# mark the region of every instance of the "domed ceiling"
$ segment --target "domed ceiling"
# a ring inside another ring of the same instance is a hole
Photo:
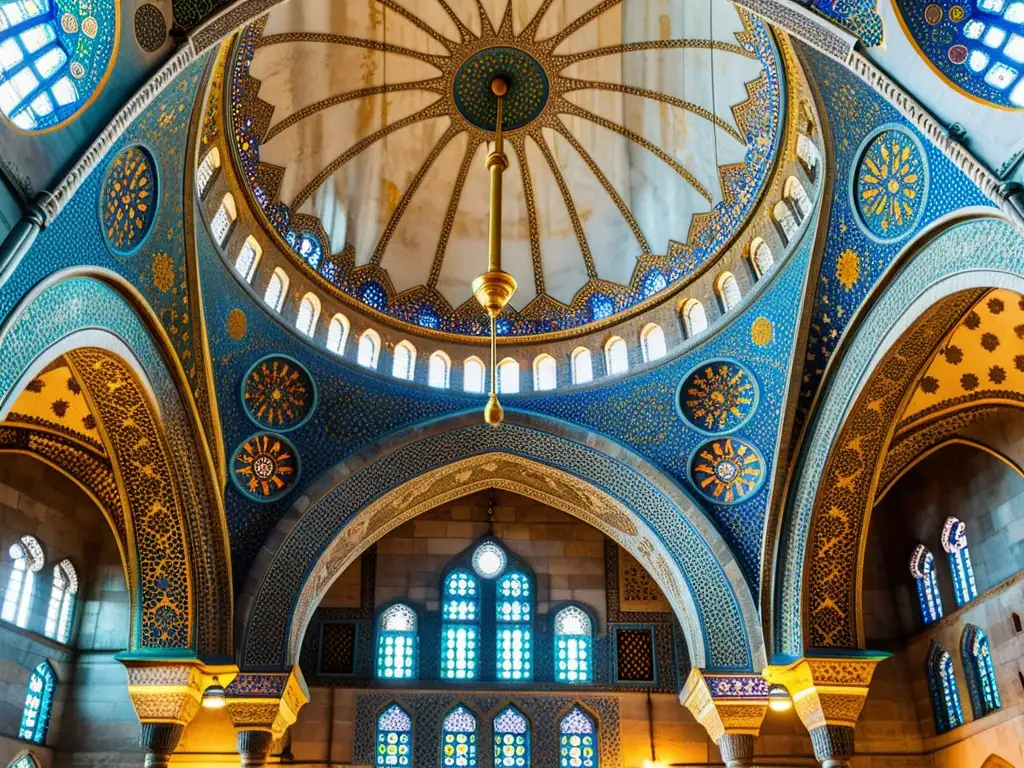
[[[281,5],[240,37],[230,79],[234,141],[254,201],[304,264],[342,293],[402,322],[454,334],[485,335],[487,319],[471,294],[471,279],[486,270],[489,196],[485,159],[496,119],[489,81],[499,74],[511,83],[505,106],[506,148],[511,164],[504,177],[503,267],[518,280],[518,290],[499,322],[499,334],[521,336],[574,329],[628,310],[690,278],[723,251],[750,214],[771,170],[781,128],[782,70],[767,27],[723,0],[441,0],[367,0],[361,3],[303,0]]]

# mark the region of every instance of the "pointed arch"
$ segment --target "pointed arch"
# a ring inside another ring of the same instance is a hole
[[[446,713],[442,721],[441,768],[477,768],[478,761],[477,750],[477,719],[474,713],[461,702]]]
[[[379,713],[376,722],[376,731],[375,768],[410,768],[413,764],[413,722],[411,717],[398,703],[393,703]]]
[[[332,352],[338,355],[342,355],[350,332],[350,324],[348,319],[343,313],[336,313],[329,324],[326,346]]]
[[[555,669],[556,682],[579,684],[587,684],[593,682],[593,643],[594,621],[588,610],[579,605],[572,604],[561,608],[554,615],[553,626]]]
[[[531,743],[531,725],[529,720],[514,704],[509,704],[494,717],[493,724],[494,768],[530,768],[532,764]]]
[[[46,737],[52,712],[54,691],[57,679],[53,669],[48,661],[43,661],[34,669],[29,678],[19,731],[19,738],[38,744],[45,744]]]
[[[367,368],[376,369],[379,358],[381,343],[380,337],[374,329],[365,329],[359,338],[357,354],[357,363],[362,366]]]
[[[24,751],[20,753],[9,763],[8,768],[40,768],[38,761],[32,753],[27,751]]]
[[[559,765],[563,768],[599,768],[600,764],[598,723],[596,718],[580,704],[576,703],[559,721]]]
[[[926,662],[926,671],[932,702],[936,732],[941,734],[960,726],[964,721],[952,660],[948,652],[932,640]]]
[[[463,391],[473,393],[483,393],[486,391],[485,368],[483,361],[475,356],[471,356],[464,361],[463,366]]]
[[[533,636],[534,594],[532,577],[522,569],[504,573],[498,580],[495,588],[496,648],[496,676],[499,680],[528,681],[533,679]]]
[[[968,690],[972,706],[973,717],[976,720],[1001,708],[1001,701],[988,638],[982,629],[969,623],[964,629],[961,639],[961,657],[968,686]]]
[[[956,517],[949,517],[944,524],[941,541],[944,550],[947,554],[954,586],[954,595],[958,607],[962,606],[977,597],[977,588],[973,569],[967,544],[966,525]]]
[[[380,612],[377,624],[377,642],[376,675],[378,679],[389,680],[415,680],[418,676],[418,628],[419,624],[417,612],[405,602],[397,602],[388,606]]]
[[[311,292],[307,292],[303,297],[300,303],[295,323],[297,331],[302,334],[311,338],[315,335],[316,326],[321,312],[321,303],[319,298]]]
[[[922,544],[918,544],[913,551],[910,560],[910,573],[915,580],[922,620],[926,624],[932,623],[943,617],[943,605],[935,568],[934,555]]]
[[[544,391],[556,389],[557,384],[557,366],[554,358],[550,355],[546,353],[542,353],[534,359],[533,368],[534,391]]]
[[[571,355],[572,380],[574,384],[582,384],[591,382],[593,379],[593,368],[592,355],[590,351],[587,347],[580,346],[574,349]]]

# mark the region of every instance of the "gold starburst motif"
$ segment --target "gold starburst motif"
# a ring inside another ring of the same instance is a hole
[[[759,347],[764,347],[771,343],[774,337],[774,327],[771,321],[767,318],[762,316],[755,319],[751,327],[751,339],[754,344]]]
[[[749,497],[759,489],[764,480],[764,460],[753,445],[741,439],[730,437],[709,442],[698,449],[691,466],[691,479],[702,494],[711,501],[723,504],[737,503]]]
[[[164,252],[153,253],[151,267],[152,277],[154,285],[161,293],[165,293],[173,287],[175,279],[175,265],[173,257]]]
[[[704,364],[693,371],[684,379],[680,393],[680,406],[684,417],[694,426],[703,431],[718,433],[734,430],[747,421],[757,405],[758,393],[757,385],[748,371],[737,363],[723,360]]]
[[[860,275],[860,259],[857,253],[851,249],[847,249],[842,252],[837,263],[835,275],[847,292],[859,281]]]
[[[857,174],[856,197],[862,220],[870,233],[880,240],[898,239],[908,234],[916,224],[923,201],[923,192],[925,184],[925,171],[922,153],[915,139],[901,129],[886,129],[871,141],[862,155]]]

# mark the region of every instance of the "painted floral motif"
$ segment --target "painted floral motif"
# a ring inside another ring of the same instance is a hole
[[[281,436],[270,433],[260,433],[246,440],[234,453],[232,464],[232,476],[238,488],[244,493],[255,500],[268,501],[276,499],[286,494],[292,487],[297,479],[299,468],[298,456],[293,446]]]
[[[876,135],[868,144],[860,158],[856,174],[855,202],[863,224],[871,235],[880,240],[897,240],[907,235],[914,229],[921,211],[927,179],[924,156],[917,142],[909,133],[899,128],[889,128]]]
[[[111,164],[107,172],[102,195],[102,217],[105,236],[112,249],[119,254],[128,254],[140,246],[147,236],[155,218],[157,194],[155,165],[148,151],[138,146],[133,146],[120,153]]]
[[[737,438],[728,438],[710,441],[698,449],[691,463],[691,480],[702,494],[714,503],[731,504],[744,500],[756,492],[763,483],[765,475],[765,463],[759,451],[751,444]]]

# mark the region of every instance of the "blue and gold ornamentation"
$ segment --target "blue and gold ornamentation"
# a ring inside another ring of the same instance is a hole
[[[704,362],[690,371],[680,384],[678,399],[678,406],[682,417],[691,427],[705,434],[721,434],[734,431],[747,422],[756,408],[759,400],[759,390],[756,380],[748,370],[737,362],[726,360]]]
[[[926,200],[928,179],[927,162],[922,148],[916,138],[902,127],[885,126],[866,139],[859,154],[856,169],[852,177],[853,185],[854,207],[864,228],[871,237],[880,241],[900,240],[915,230]]]
[[[118,255],[128,255],[138,249],[146,238],[156,217],[158,199],[158,186],[156,164],[148,149],[135,145],[124,150],[111,162],[105,177],[101,197],[101,216],[104,233],[109,247]]]
[[[698,491],[710,501],[720,504],[736,504],[746,499],[758,491],[765,480],[765,462],[759,451],[750,443],[734,437],[711,440],[698,448],[690,462],[690,477]]]
[[[317,401],[316,384],[307,369],[294,360],[284,355],[270,355],[256,362],[247,372],[242,382],[241,395],[246,412],[250,419],[260,427],[282,431],[289,431],[304,425],[315,409]]]
[[[534,57],[517,48],[499,46],[481,50],[466,59],[456,73],[453,90],[455,103],[462,116],[475,127],[488,131],[495,131],[497,122],[496,106],[497,101],[490,88],[491,81],[498,76],[505,79],[509,86],[503,105],[503,129],[511,131],[527,125],[539,116],[547,102],[550,90],[548,78],[542,66]]]
[[[293,487],[299,477],[300,467],[298,454],[294,446],[283,437],[274,433],[264,432],[253,435],[242,443],[234,452],[231,464],[231,476],[237,488],[244,494],[253,500],[266,502],[273,501],[287,494]]]

